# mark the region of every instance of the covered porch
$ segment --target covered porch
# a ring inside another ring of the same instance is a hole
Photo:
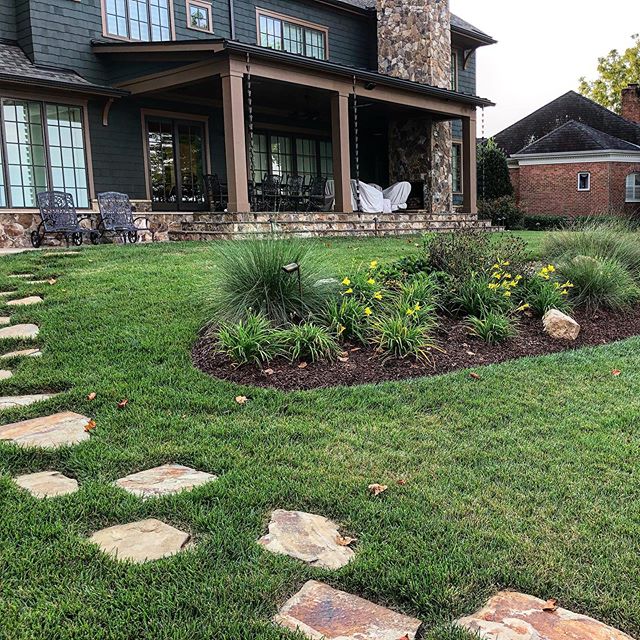
[[[166,100],[187,105],[208,105],[219,111],[225,148],[215,150],[223,159],[216,172],[205,159],[200,163],[202,176],[216,173],[224,194],[224,210],[228,215],[280,211],[328,211],[351,214],[359,201],[353,197],[352,178],[387,186],[403,180],[411,184],[410,211],[446,215],[454,212],[451,196],[451,158],[444,148],[451,143],[442,124],[456,119],[462,122],[461,156],[457,170],[462,192],[461,213],[476,214],[476,107],[491,103],[470,96],[377,74],[228,41],[211,41],[195,43],[96,43],[93,48],[104,57],[136,55],[136,61],[172,64],[168,69],[123,80],[117,85],[135,98]],[[202,177],[193,173],[181,183],[190,182],[194,211],[201,207],[206,185],[196,186]],[[310,198],[314,181],[326,181],[328,207]],[[262,184],[275,177],[278,187],[274,197],[266,197]],[[297,185],[304,180],[301,194],[289,192],[292,184]],[[212,146],[208,134],[202,134],[203,146]],[[153,201],[157,190],[150,184],[149,195]],[[154,208],[162,209],[161,202],[151,202]],[[105,121],[108,126],[108,112],[105,108]],[[151,161],[147,147],[147,164]]]

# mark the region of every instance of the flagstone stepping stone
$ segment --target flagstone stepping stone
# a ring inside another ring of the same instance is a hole
[[[90,540],[99,546],[101,550],[119,560],[128,560],[138,563],[154,560],[174,555],[181,551],[190,538],[189,534],[164,523],[156,519],[149,519],[122,525],[113,526],[99,531],[91,536]]]
[[[274,619],[275,623],[292,631],[297,631],[314,640],[400,640],[404,638],[414,640],[422,621],[398,613],[370,602],[359,597],[332,588],[325,584],[313,580],[307,582],[297,594],[284,604]]]
[[[0,339],[33,339],[37,337],[39,333],[39,329],[37,325],[33,324],[17,324],[0,329]]]
[[[7,316],[0,316],[0,325],[9,325],[11,321],[11,318]]]
[[[78,491],[78,483],[75,479],[69,478],[56,471],[45,471],[36,473],[23,475],[19,476],[14,479],[19,486],[28,491],[36,498],[46,498],[70,494]]]
[[[6,297],[14,295],[18,293],[17,290],[15,291],[8,291],[0,292],[0,297]]]
[[[71,412],[63,412],[55,414],[0,426],[0,440],[7,440],[24,447],[39,447],[51,449],[67,445],[75,445],[90,438],[88,431],[85,431],[85,427],[91,420],[85,416]]]
[[[30,280],[26,282],[28,283],[27,284],[37,285],[46,284],[55,284],[56,280]]]
[[[9,306],[27,306],[41,303],[43,302],[43,298],[39,296],[29,296],[24,298],[11,300],[6,303]]]
[[[18,274],[11,274],[7,276],[10,278],[34,278],[35,276],[34,274],[30,273],[22,273]]]
[[[10,352],[0,355],[0,359],[7,359],[17,357],[38,357],[42,356],[41,350],[37,348],[28,349],[15,351]]]
[[[259,543],[273,553],[287,555],[312,565],[328,569],[338,569],[348,564],[355,555],[353,550],[346,545],[342,545],[338,543],[341,538],[336,524],[325,517],[298,511],[275,510],[272,514],[269,526],[269,533],[260,539]]]
[[[503,591],[492,597],[484,607],[471,616],[458,619],[458,625],[486,640],[565,640],[569,639],[592,640],[633,640],[630,636],[587,616],[577,614],[559,607],[554,611],[544,611],[545,601],[522,593]]]
[[[135,495],[145,498],[172,494],[191,489],[217,479],[217,476],[177,464],[168,464],[151,469],[132,474],[116,481],[116,485]]]
[[[13,372],[9,370],[0,370],[0,380],[3,380],[11,378],[13,376]]]
[[[0,397],[0,410],[24,406],[28,406],[35,403],[48,400],[60,394],[54,393],[56,394],[34,394],[18,396],[10,396]]]

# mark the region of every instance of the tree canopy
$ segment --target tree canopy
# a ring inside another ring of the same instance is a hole
[[[617,113],[621,113],[621,91],[630,84],[640,83],[640,35],[633,35],[634,44],[622,53],[615,49],[611,51],[604,57],[599,58],[597,79],[590,81],[583,76],[580,80],[579,90],[581,94],[610,109]]]
[[[490,200],[513,195],[513,187],[510,179],[506,155],[497,145],[494,139],[490,139],[485,142],[478,145],[477,165],[478,197],[483,200]]]

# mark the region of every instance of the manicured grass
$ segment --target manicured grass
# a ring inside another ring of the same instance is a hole
[[[315,578],[423,619],[430,639],[466,638],[449,627],[455,617],[470,613],[498,588],[518,589],[599,618],[633,635],[640,635],[640,492],[638,418],[640,411],[640,340],[479,369],[481,380],[472,380],[466,373],[380,386],[290,393],[240,387],[208,378],[191,366],[190,349],[205,318],[205,298],[212,295],[218,245],[166,244],[85,249],[79,257],[52,257],[39,252],[0,259],[0,287],[45,295],[44,305],[11,310],[13,322],[38,322],[44,357],[9,363],[17,375],[3,384],[2,394],[50,389],[68,391],[47,404],[4,412],[3,423],[68,409],[96,418],[90,442],[53,452],[29,451],[0,443],[0,637],[11,639],[258,639],[294,638],[269,623],[278,606],[308,579]],[[273,508],[300,509],[332,517],[358,540],[356,560],[341,571],[327,572],[263,551],[256,543]],[[193,533],[196,545],[172,558],[140,566],[116,563],[84,540],[95,529],[153,516]],[[186,494],[143,502],[110,485],[117,477],[167,462],[178,462],[221,476],[218,481]],[[337,269],[348,270],[352,261],[391,260],[406,253],[407,239],[345,240],[324,241]],[[40,502],[14,487],[10,475],[54,468],[78,479],[82,488],[74,495]],[[60,278],[55,286],[32,286],[3,277],[21,270]],[[367,494],[368,483],[388,483],[388,491],[376,499]],[[239,393],[250,397],[244,406],[233,401]],[[122,398],[130,399],[125,410],[115,407]]]

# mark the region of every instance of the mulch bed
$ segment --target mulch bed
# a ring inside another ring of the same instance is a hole
[[[275,360],[263,368],[253,365],[235,366],[224,356],[215,353],[214,338],[201,336],[194,347],[192,354],[195,365],[210,376],[241,384],[289,391],[365,384],[437,375],[457,370],[504,362],[527,356],[537,356],[609,343],[640,335],[640,306],[625,312],[598,311],[595,315],[577,311],[572,314],[582,328],[578,339],[573,342],[554,340],[544,333],[541,319],[525,317],[521,318],[518,336],[499,345],[491,346],[469,335],[463,320],[442,317],[436,342],[443,352],[434,351],[434,362],[430,364],[417,363],[412,360],[390,359],[385,360],[371,348],[359,349],[345,345],[348,362],[328,362],[308,363],[300,369],[300,362],[292,363],[285,360]]]

